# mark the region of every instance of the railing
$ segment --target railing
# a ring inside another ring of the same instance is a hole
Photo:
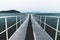
[[[60,40],[60,17],[58,16],[53,16],[49,15],[51,16],[46,15],[48,16],[44,15],[33,15],[33,16],[38,23],[38,25],[39,23],[41,27],[54,39],[52,40]]]
[[[27,16],[27,15],[17,15],[17,16],[15,16],[13,15],[13,16],[2,16],[0,17],[0,38],[1,40],[8,40],[12,35],[18,29],[18,27],[20,27],[20,26],[25,20]],[[2,24],[2,27],[1,27],[1,23],[4,23],[4,24]],[[3,28],[1,32],[1,28]],[[4,21],[4,22],[3,22]],[[11,24],[10,23],[11,23]],[[4,26],[4,27],[3,27]]]

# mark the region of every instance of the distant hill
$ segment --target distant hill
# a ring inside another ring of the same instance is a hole
[[[13,10],[10,10],[6,11],[0,11],[0,13],[21,13],[19,11]]]

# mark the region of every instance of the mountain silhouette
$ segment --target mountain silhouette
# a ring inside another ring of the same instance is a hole
[[[10,10],[6,11],[0,11],[0,13],[21,13],[19,11],[13,10]]]

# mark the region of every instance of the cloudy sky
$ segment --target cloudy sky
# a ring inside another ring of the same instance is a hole
[[[60,12],[60,0],[0,0],[0,10],[6,10],[15,9],[22,12],[34,12],[32,11],[39,12]]]

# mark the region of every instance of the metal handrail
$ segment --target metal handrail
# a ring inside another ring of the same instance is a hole
[[[16,15],[16,16],[0,16],[0,18],[4,18],[5,19],[5,30],[2,31],[2,32],[0,32],[0,36],[2,33],[6,32],[6,40],[10,40],[8,39],[8,30],[16,25],[16,30],[17,30],[19,21],[21,25],[21,21],[25,20],[25,19],[27,16],[26,15],[23,15],[24,18],[23,19],[21,15],[19,16],[19,15],[18,16]],[[7,27],[7,18],[14,17],[16,18],[16,23],[12,24],[10,27]],[[18,17],[21,17],[19,18],[20,20],[18,21],[18,19],[17,19]],[[25,16],[25,17],[24,16]],[[22,18],[22,19],[21,19]]]
[[[16,25],[16,23],[12,25],[8,28],[7,29],[7,30],[11,28]],[[22,20],[17,22],[17,24],[25,19],[26,18],[25,16]],[[6,28],[4,31],[0,32],[0,35],[6,31]]]
[[[45,31],[45,26],[49,26],[47,27],[51,28],[56,31],[55,36],[55,40],[57,40],[57,36],[59,32],[60,34],[60,30],[58,30],[59,24],[59,20],[60,16],[50,16],[38,15],[41,19],[43,16],[44,18],[44,22],[40,19],[40,20],[36,17],[35,16],[34,14],[33,16],[35,17],[33,18],[41,22],[40,23],[40,24],[43,23],[44,25],[44,29]],[[46,23],[46,18],[57,18],[57,22],[56,29],[52,26]],[[36,16],[37,16],[37,15],[36,15]]]
[[[46,25],[56,31],[60,33],[60,31],[55,29],[55,28],[48,24],[42,21],[40,21],[42,23]],[[38,21],[40,20],[36,17],[35,17]]]

